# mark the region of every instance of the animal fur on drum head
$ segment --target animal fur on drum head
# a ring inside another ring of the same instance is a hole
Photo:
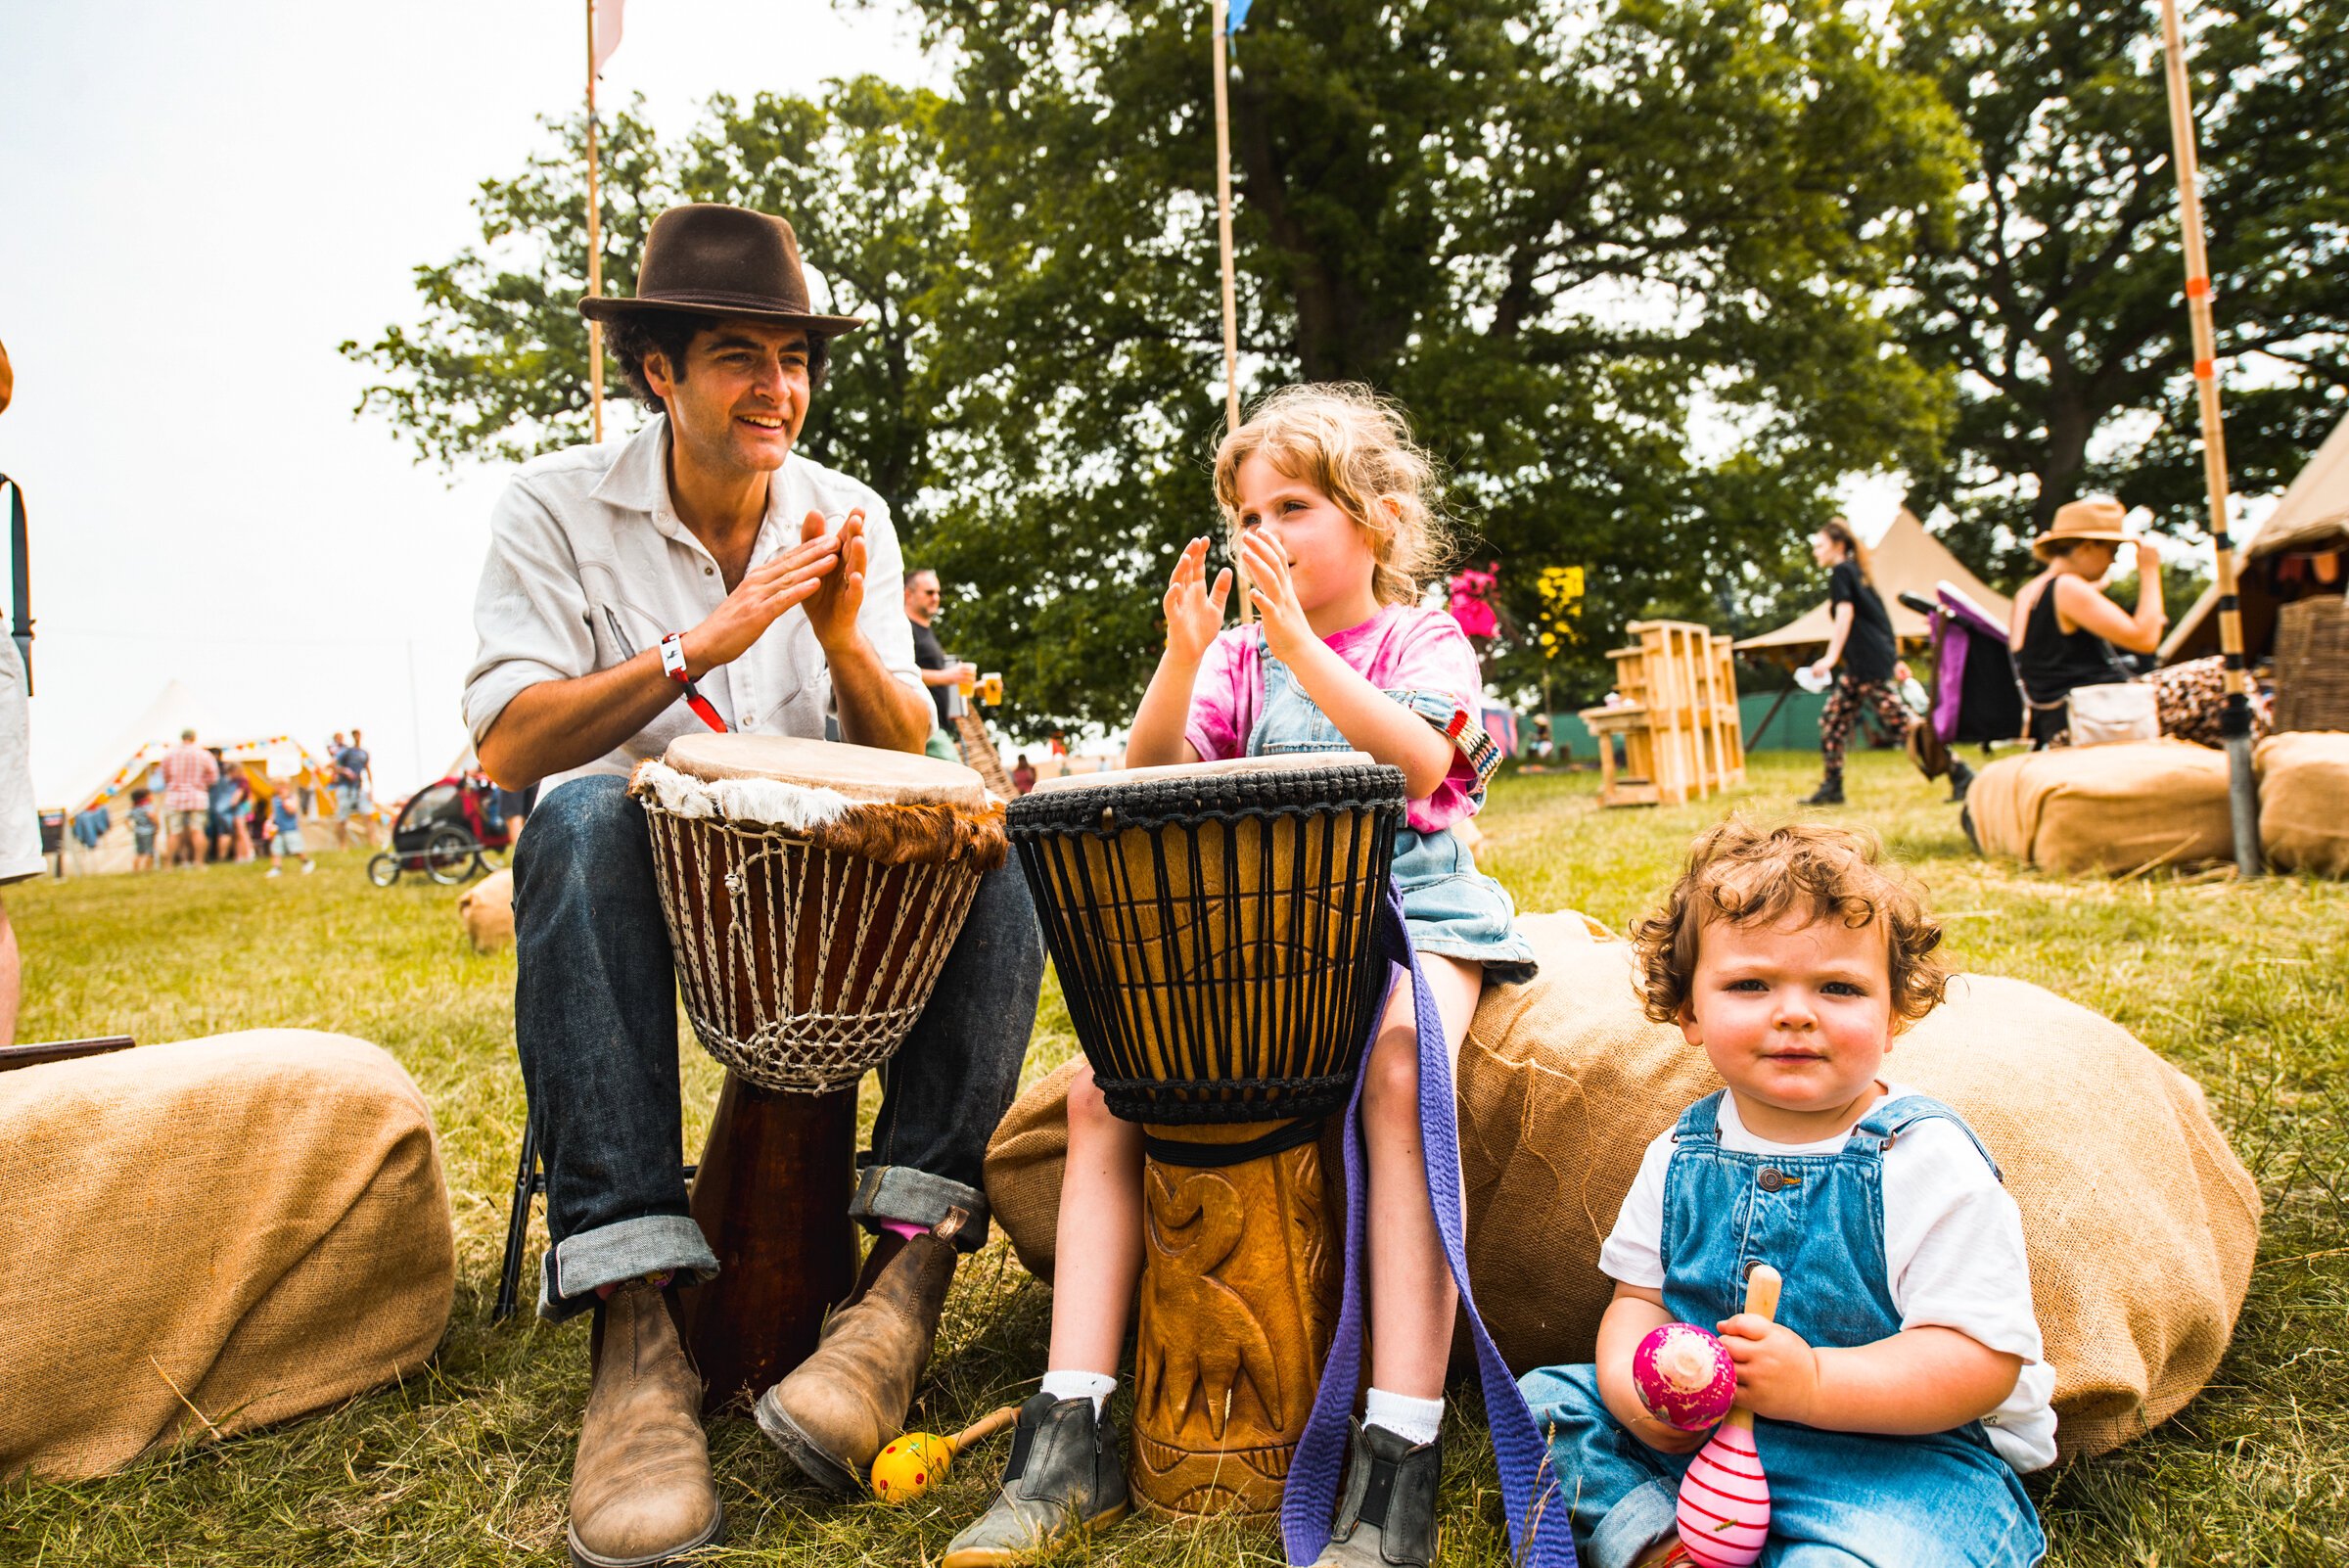
[[[972,770],[935,759],[836,743],[758,735],[714,734],[681,737],[661,760],[639,764],[629,789],[649,814],[656,872],[689,1018],[709,1052],[753,1084],[770,1089],[816,1093],[848,1085],[894,1053],[924,1007],[983,876],[1008,857],[1002,810]]]

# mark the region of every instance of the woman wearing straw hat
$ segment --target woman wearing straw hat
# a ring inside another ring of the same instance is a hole
[[[2067,699],[2077,687],[2139,680],[2119,657],[2119,650],[2145,655],[2157,648],[2166,623],[2158,553],[2150,540],[2128,532],[2124,506],[2109,496],[2091,496],[2065,504],[2031,548],[2048,569],[2016,594],[2009,641],[2030,713],[2031,735],[2037,750],[2070,745]],[[2161,733],[2217,747],[2224,691],[2221,662],[2215,658],[2177,665],[2148,677],[2155,688]],[[2125,612],[2100,589],[2124,547],[2133,547],[2139,585],[2135,612]],[[2254,734],[2267,732],[2266,708],[2254,694]]]

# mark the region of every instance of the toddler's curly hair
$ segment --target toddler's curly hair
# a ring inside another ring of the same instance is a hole
[[[1682,873],[1659,909],[1635,923],[1632,934],[1640,967],[1645,1015],[1657,1023],[1676,1023],[1690,994],[1703,928],[1712,923],[1772,926],[1795,912],[1814,922],[1835,920],[1852,929],[1878,926],[1886,936],[1892,1010],[1896,1032],[1927,1014],[1944,999],[1950,974],[1932,954],[1943,935],[1907,879],[1888,861],[1874,833],[1813,823],[1791,823],[1765,830],[1733,816],[1697,838]]]
[[[1247,422],[1224,438],[1216,454],[1214,483],[1236,554],[1239,499],[1236,472],[1249,456],[1261,452],[1283,474],[1309,484],[1331,498],[1368,536],[1376,561],[1371,590],[1380,605],[1416,603],[1424,582],[1442,568],[1451,547],[1440,510],[1443,484],[1435,462],[1412,438],[1407,419],[1399,406],[1359,383],[1290,385],[1259,402]]]

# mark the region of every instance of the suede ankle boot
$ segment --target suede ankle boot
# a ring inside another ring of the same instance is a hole
[[[640,1278],[621,1285],[596,1310],[590,1345],[591,1384],[571,1487],[568,1545],[575,1568],[648,1568],[723,1540],[725,1519],[712,1474],[699,1411],[704,1386],[685,1356],[664,1290]]]
[[[1327,1546],[1315,1560],[1316,1568],[1431,1568],[1434,1554],[1436,1499],[1442,1464],[1441,1439],[1419,1447],[1380,1426],[1362,1426],[1358,1420],[1353,1427],[1352,1457],[1336,1526]]]
[[[1041,1392],[1023,1404],[999,1495],[986,1513],[951,1540],[940,1568],[1002,1568],[1029,1563],[1073,1541],[1120,1522],[1129,1510],[1128,1484],[1114,1427],[1098,1416],[1091,1397],[1063,1401]]]
[[[882,1446],[900,1434],[916,1382],[926,1364],[957,1258],[952,1239],[965,1218],[958,1209],[931,1232],[906,1240],[852,1304],[833,1313],[815,1353],[756,1402],[757,1423],[810,1480],[844,1495],[862,1496],[873,1460]]]

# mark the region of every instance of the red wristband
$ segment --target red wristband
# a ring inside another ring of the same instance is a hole
[[[684,686],[686,704],[712,730],[721,733],[727,732],[727,726],[713,705],[699,693],[697,686],[689,674],[680,633],[668,633],[661,640],[660,651],[665,674]]]

